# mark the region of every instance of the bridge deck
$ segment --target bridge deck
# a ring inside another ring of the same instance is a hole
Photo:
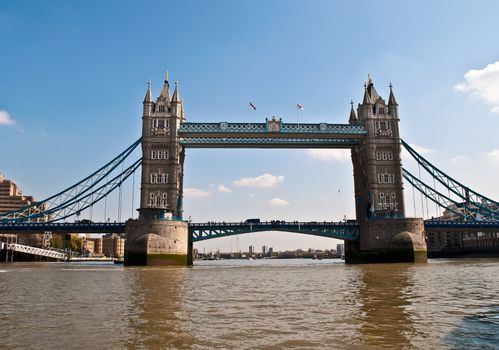
[[[42,222],[38,223],[27,223],[0,223],[0,232],[9,233],[41,233],[48,231],[55,233],[125,233],[125,223],[49,223]]]
[[[294,232],[343,239],[358,239],[358,224],[353,222],[302,222],[268,221],[256,223],[237,222],[227,223],[220,222],[206,223],[189,223],[189,231],[195,241],[238,234],[267,231],[281,231]],[[55,233],[125,233],[125,223],[52,223],[30,223],[26,223],[0,223],[0,233],[41,233],[48,231]],[[475,231],[490,232],[499,232],[499,221],[447,221],[425,220],[425,230],[435,232],[471,232]]]
[[[482,232],[499,232],[499,221],[447,221],[429,220],[424,221],[425,231],[438,232],[473,232],[477,231]]]

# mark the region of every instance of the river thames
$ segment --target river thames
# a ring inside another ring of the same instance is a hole
[[[495,349],[499,348],[499,259],[453,260],[432,260],[427,264],[398,264],[346,265],[338,260],[245,260],[197,261],[192,268],[147,268],[67,263],[17,263],[0,265],[0,349]]]

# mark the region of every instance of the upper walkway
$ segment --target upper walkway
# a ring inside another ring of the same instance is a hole
[[[317,123],[284,123],[280,120],[272,119],[262,123],[231,123],[227,122],[211,123],[192,123],[186,122],[182,123],[178,131],[181,144],[186,147],[195,148],[216,148],[223,147],[246,148],[348,148],[357,144],[359,139],[365,137],[367,131],[364,126],[360,125]]]

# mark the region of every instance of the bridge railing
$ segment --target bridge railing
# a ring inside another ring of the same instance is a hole
[[[68,256],[66,253],[64,253],[52,250],[23,245],[12,243],[7,245],[7,249],[12,251],[17,252],[33,255],[41,256],[61,260],[67,260]]]

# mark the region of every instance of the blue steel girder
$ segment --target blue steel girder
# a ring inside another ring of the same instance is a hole
[[[317,138],[260,138],[256,137],[246,138],[222,137],[185,137],[180,139],[180,144],[189,148],[224,148],[228,147],[247,148],[332,148],[350,148],[358,144],[358,140],[354,139],[343,139],[335,138],[331,139]]]
[[[345,240],[358,240],[359,235],[358,231],[359,229],[357,223],[331,222],[287,222],[282,221],[278,222],[249,223],[244,222],[238,223],[189,223],[189,237],[192,242],[196,242],[216,238],[242,234],[269,231],[281,231],[305,234]]]

